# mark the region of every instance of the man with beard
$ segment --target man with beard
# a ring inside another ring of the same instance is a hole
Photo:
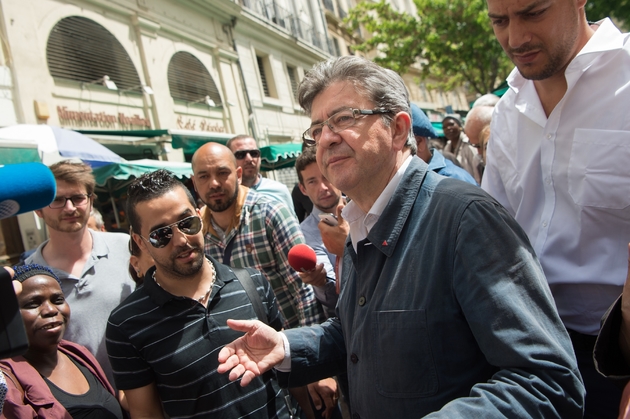
[[[205,253],[232,267],[248,267],[260,270],[270,283],[276,295],[287,328],[317,323],[323,320],[323,311],[317,302],[311,286],[303,284],[298,274],[288,263],[288,252],[294,246],[305,241],[296,219],[286,206],[261,195],[241,183],[243,169],[238,167],[232,152],[225,146],[215,143],[207,143],[196,151],[192,158],[193,182],[196,192],[206,205],[201,211],[204,224]]]
[[[111,313],[107,328],[107,349],[114,367],[116,383],[125,393],[132,417],[164,418],[163,410],[169,417],[204,418],[208,417],[227,418],[288,418],[289,414],[273,374],[261,376],[252,389],[242,388],[239,383],[231,383],[216,371],[217,363],[216,354],[223,345],[238,335],[225,328],[226,317],[235,316],[242,319],[256,318],[256,313],[240,282],[230,268],[204,256],[202,222],[191,193],[167,170],[159,170],[142,176],[130,185],[128,192],[127,213],[132,229],[132,238],[139,247],[153,258],[156,266],[148,271],[143,285]],[[250,274],[266,310],[268,324],[278,330],[283,325],[272,290],[260,273],[250,270]]]
[[[260,174],[261,160],[261,153],[256,144],[256,142],[250,135],[239,135],[230,139],[226,145],[232,152],[235,155],[237,166],[242,168],[242,175],[241,184],[253,189],[260,194],[283,203],[294,213],[295,213],[292,197],[286,185],[272,179],[264,177]]]
[[[206,206],[200,210],[204,223],[205,253],[232,267],[248,267],[260,270],[272,287],[285,320],[284,327],[289,328],[320,323],[326,319],[323,308],[316,298],[311,285],[304,284],[298,274],[288,263],[288,252],[294,246],[305,241],[296,218],[284,204],[270,199],[241,184],[243,169],[237,165],[235,157],[227,147],[216,143],[207,143],[196,151],[192,159],[193,183],[196,191]],[[323,380],[309,386],[312,395],[316,393],[324,400],[318,404],[331,410],[336,404],[336,386],[333,380]],[[309,409],[305,387],[292,391],[303,409]]]
[[[630,45],[628,34],[622,34],[608,18],[590,25],[585,14],[586,0],[487,0],[489,16],[497,39],[516,67],[508,78],[509,89],[497,105],[491,125],[491,135],[482,187],[498,200],[516,219],[526,232],[542,264],[560,315],[571,336],[587,391],[585,418],[616,418],[620,390],[596,373],[591,355],[602,315],[621,293],[626,272],[626,248],[630,235],[630,125],[627,108],[630,101]]]
[[[111,311],[135,289],[136,285],[130,277],[127,269],[129,258],[128,246],[129,236],[125,234],[93,231],[87,227],[93,203],[95,182],[91,167],[81,162],[62,161],[49,166],[55,178],[57,189],[56,197],[50,205],[35,212],[43,219],[48,228],[49,239],[40,245],[32,255],[26,259],[26,264],[39,264],[51,267],[60,280],[65,297],[73,313],[73,319],[64,335],[66,339],[83,345],[94,355],[103,368],[109,381],[113,383],[113,376],[105,345],[105,332],[107,319]]]
[[[317,265],[312,271],[299,273],[302,280],[313,286],[318,299],[324,306],[328,317],[334,316],[338,295],[336,291],[336,279],[335,268],[337,256],[329,251],[325,246],[319,228],[319,224],[327,222],[319,219],[321,214],[337,214],[337,208],[342,202],[341,192],[330,183],[322,174],[316,163],[315,149],[311,147],[306,147],[298,158],[295,165],[299,181],[298,185],[301,192],[310,199],[313,204],[313,209],[311,213],[300,225],[307,244],[314,249],[317,256]]]

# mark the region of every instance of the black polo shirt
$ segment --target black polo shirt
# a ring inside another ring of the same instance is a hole
[[[217,273],[207,308],[193,299],[175,296],[158,286],[152,278],[154,268],[148,272],[143,286],[130,295],[110,316],[107,327],[107,347],[117,387],[122,390],[142,387],[155,382],[166,413],[172,418],[212,417],[221,418],[288,418],[288,413],[273,371],[255,379],[248,387],[241,387],[240,380],[230,382],[227,374],[217,374],[218,352],[226,344],[241,336],[241,332],[231,330],[226,324],[226,319],[257,319],[256,314],[245,291],[231,269],[209,258]],[[282,319],[273,292],[265,279],[258,271],[250,270],[268,316],[268,323],[278,331],[282,325]]]

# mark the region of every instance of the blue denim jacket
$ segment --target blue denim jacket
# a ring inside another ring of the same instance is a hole
[[[558,316],[542,270],[525,234],[504,208],[479,188],[427,171],[427,165],[415,157],[387,207],[365,241],[359,242],[357,253],[348,241],[343,263],[342,290],[337,308],[338,317],[320,326],[286,331],[290,343],[292,362],[289,384],[295,385],[347,369],[352,412],[360,418],[414,418],[426,416],[436,418],[581,418],[585,393],[568,335]]]

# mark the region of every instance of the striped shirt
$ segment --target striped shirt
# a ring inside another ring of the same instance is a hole
[[[285,321],[285,328],[289,328],[322,323],[325,319],[323,308],[316,298],[312,286],[303,283],[298,274],[288,263],[288,252],[292,247],[305,241],[296,218],[284,204],[271,200],[244,186],[240,186],[237,199],[234,218],[224,234],[217,233],[211,219],[211,212],[206,206],[201,210],[204,223],[205,254],[223,262],[225,251],[229,242],[233,240],[230,265],[234,267],[248,267],[260,270],[272,286]]]
[[[148,272],[143,286],[130,295],[110,316],[107,326],[106,343],[117,387],[122,390],[139,388],[155,382],[165,411],[172,418],[288,418],[288,412],[272,370],[257,378],[248,387],[241,387],[240,380],[230,382],[227,374],[217,374],[218,354],[222,347],[243,334],[227,328],[226,319],[257,319],[256,314],[246,293],[230,268],[211,259],[217,274],[207,307],[192,299],[172,295],[157,285],[151,278],[154,268]],[[258,272],[250,270],[268,316],[269,324],[277,330],[281,329],[282,321],[274,295],[268,283]]]

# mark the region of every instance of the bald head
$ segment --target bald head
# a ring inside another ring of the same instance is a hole
[[[479,135],[485,126],[490,125],[494,108],[490,106],[478,106],[472,108],[468,114],[465,121],[464,130],[469,139],[470,143],[474,146],[479,146]]]
[[[231,164],[232,164],[235,169],[237,166],[236,159],[229,148],[219,143],[209,142],[200,147],[194,154],[191,161],[193,173],[197,173],[195,167],[200,165],[202,161],[206,160],[209,158],[218,159]]]

